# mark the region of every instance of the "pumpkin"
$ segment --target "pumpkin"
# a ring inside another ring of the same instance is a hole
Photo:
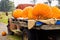
[[[51,7],[46,4],[36,4],[33,9],[33,15],[40,17],[37,19],[42,19],[51,18],[52,12]]]
[[[22,16],[22,10],[21,9],[17,9],[13,11],[13,16],[14,18],[18,18]]]
[[[33,19],[32,10],[33,12],[33,7],[29,7],[28,10],[29,8],[28,13],[28,19]]]
[[[45,18],[51,18],[51,16],[49,16],[53,14],[52,13],[51,7],[46,4],[40,4],[39,13],[39,14]]]
[[[28,8],[27,7],[23,9],[23,15],[22,16],[23,18],[27,18],[28,16]]]
[[[6,32],[4,30],[2,33],[2,36],[6,36]]]
[[[33,9],[33,15],[38,16],[39,14],[39,8],[40,4],[36,4]]]
[[[53,17],[54,18],[60,19],[60,9],[59,8],[54,6],[53,8],[52,6],[52,10],[53,14],[52,13]]]
[[[25,18],[30,18],[28,19],[32,18],[32,13],[33,7],[29,6],[23,9],[23,13],[22,17]]]

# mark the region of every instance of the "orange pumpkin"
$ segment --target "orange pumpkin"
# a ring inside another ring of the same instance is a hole
[[[51,16],[50,16],[52,13],[51,7],[46,4],[40,4],[39,13],[40,15],[46,18],[51,18]]]
[[[44,19],[47,18],[51,18],[51,16],[50,16],[52,12],[51,7],[46,4],[38,4],[34,6],[33,11],[33,15],[37,16]]]
[[[38,16],[39,14],[39,8],[40,4],[36,4],[33,9],[33,15]]]
[[[52,7],[53,17],[54,18],[60,19],[60,9],[57,7]]]
[[[33,7],[29,6],[29,7],[24,8],[22,17],[25,18],[32,18],[32,13]]]
[[[13,17],[18,18],[22,16],[22,10],[21,9],[17,9],[13,11]]]
[[[33,7],[29,7],[28,10],[29,8],[28,13],[28,19],[33,19],[32,10],[33,12]]]
[[[27,18],[28,16],[28,8],[27,7],[23,9],[23,15],[22,16],[23,18]]]
[[[2,33],[2,36],[6,36],[6,32],[4,30]]]

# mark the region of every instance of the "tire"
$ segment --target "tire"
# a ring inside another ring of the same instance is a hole
[[[48,40],[60,40],[60,36],[54,36],[56,37],[52,37]]]
[[[22,32],[23,32],[22,36],[22,40],[36,40],[36,38],[35,34],[36,34],[34,29],[28,30],[30,29],[24,28]]]
[[[56,40],[60,40],[60,31],[59,29],[56,35]]]
[[[23,36],[23,40],[28,40],[28,36],[26,32],[24,32]]]
[[[13,33],[10,29],[10,23],[8,18],[8,24],[7,27],[9,36],[10,35],[14,35],[14,31]]]
[[[48,36],[49,40],[60,40],[60,30],[51,30],[49,33],[48,31],[49,37]]]
[[[60,35],[58,35],[57,37],[56,35],[56,40],[60,40]]]
[[[22,40],[28,40],[28,34],[26,29],[23,29],[22,34]]]

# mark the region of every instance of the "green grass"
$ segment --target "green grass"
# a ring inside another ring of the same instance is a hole
[[[8,22],[8,18],[12,17],[11,13],[10,12],[8,16],[6,16],[4,12],[0,12],[0,17],[2,17],[2,19],[0,19],[0,22],[7,24]]]
[[[23,39],[19,36],[15,35],[9,35],[8,38],[8,40],[21,40]]]
[[[2,19],[0,19],[0,22],[5,23],[7,24],[8,20],[8,19],[5,15],[1,15]]]
[[[0,22],[3,23],[8,24],[8,18],[11,18],[12,16],[10,11],[8,16],[5,15],[5,12],[0,12],[0,17],[3,17],[1,18],[0,18]],[[22,40],[21,37],[20,37],[16,35],[8,35],[8,39],[11,40]]]

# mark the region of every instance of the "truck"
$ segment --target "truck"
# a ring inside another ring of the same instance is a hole
[[[18,19],[13,18],[9,18],[8,21],[8,27],[7,25],[8,30],[8,34],[13,35],[14,33],[18,34],[22,34],[22,40],[60,40],[60,19],[55,19],[55,18],[44,20],[29,20],[26,18],[27,19],[17,18]],[[34,6],[34,5],[33,4],[33,6]],[[17,8],[18,8],[18,7],[17,6]]]

